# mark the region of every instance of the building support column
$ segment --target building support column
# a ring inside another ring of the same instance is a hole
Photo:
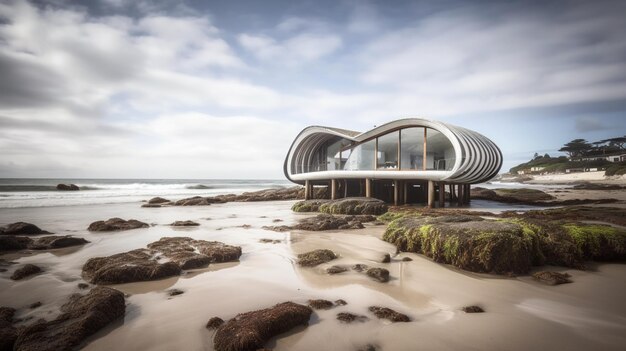
[[[306,180],[305,183],[305,192],[304,196],[305,200],[307,200],[311,199],[311,185],[309,180]]]
[[[439,207],[444,208],[445,206],[445,183],[441,182],[439,184]]]
[[[403,204],[407,204],[409,202],[408,199],[408,183],[407,181],[403,181]]]
[[[343,198],[347,198],[348,196],[348,180],[344,179],[343,183],[344,187],[344,194]]]
[[[365,196],[369,198],[372,197],[372,179],[368,178],[366,180],[366,187]]]
[[[400,185],[398,180],[394,180],[393,182],[394,190],[393,192],[394,196],[394,205],[397,206],[400,204],[400,198],[399,200],[400,194],[400,188],[399,190]]]
[[[465,195],[466,199],[465,203],[468,205],[470,204],[471,200],[471,186],[470,184],[466,184]]]
[[[435,186],[433,181],[428,181],[428,201],[427,199],[428,207],[430,208],[434,208],[435,202]]]
[[[331,191],[331,200],[336,200],[337,198],[337,180],[335,179],[331,179],[330,189]]]
[[[463,193],[464,188],[464,184],[459,184],[458,187],[457,200],[458,206],[463,206],[464,202],[464,191]]]

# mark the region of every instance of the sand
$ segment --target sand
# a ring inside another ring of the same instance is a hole
[[[557,286],[544,286],[527,276],[512,278],[473,274],[435,263],[420,255],[403,253],[395,256],[395,246],[380,240],[385,227],[368,225],[365,229],[325,232],[272,232],[260,228],[281,218],[286,226],[307,215],[290,212],[291,201],[257,203],[231,203],[199,207],[141,208],[139,203],[30,209],[5,209],[0,212],[0,224],[21,220],[34,223],[51,232],[85,237],[90,243],[83,247],[29,255],[5,255],[1,258],[42,265],[46,273],[18,282],[9,281],[10,272],[0,273],[0,305],[19,308],[17,317],[52,318],[70,294],[77,292],[82,264],[90,257],[108,255],[141,247],[164,236],[179,235],[243,246],[243,254],[239,262],[213,265],[181,276],[154,282],[125,284],[113,286],[128,294],[126,317],[90,338],[84,350],[212,350],[212,333],[204,327],[210,317],[218,316],[226,320],[241,312],[267,307],[287,300],[302,303],[315,298],[347,300],[348,305],[314,313],[309,328],[301,328],[273,339],[265,346],[278,350],[355,350],[367,344],[376,344],[383,350],[456,350],[461,349],[494,350],[562,349],[573,350],[621,350],[626,343],[626,303],[622,297],[626,287],[626,264],[599,264],[589,271],[554,268],[571,274],[574,283]],[[115,216],[133,218],[154,224],[151,228],[112,233],[88,233],[86,229],[90,222]],[[390,269],[392,280],[381,284],[353,271],[331,276],[323,271],[334,264],[350,266],[356,263]],[[318,267],[302,268],[294,264],[297,254],[319,248],[329,248],[341,257]],[[414,322],[393,324],[376,318],[366,310],[371,305],[390,307],[411,317]],[[371,317],[368,322],[345,325],[334,319],[338,312],[351,312]],[[192,228],[173,228],[165,225],[175,220],[194,220],[202,225]],[[465,314],[459,308],[477,303],[487,311],[482,314]],[[183,290],[184,294],[169,298],[165,290],[174,288]],[[503,207],[489,202],[476,202],[476,208]],[[386,252],[392,255],[392,263],[377,263]],[[277,244],[259,243],[261,238],[282,240]],[[44,305],[32,311],[27,306],[37,301]],[[410,256],[414,261],[402,262],[404,256]]]
[[[615,184],[626,185],[626,175],[606,177],[604,175],[605,171],[596,171],[594,172],[584,172],[560,174],[536,175],[529,175],[534,179],[524,182],[530,184],[563,184],[581,182],[608,184]]]

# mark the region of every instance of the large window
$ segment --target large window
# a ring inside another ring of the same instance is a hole
[[[399,131],[397,131],[378,137],[377,152],[377,169],[398,169],[398,153]]]
[[[401,170],[423,170],[424,148],[424,127],[412,127],[400,130],[401,136]]]
[[[375,138],[369,141],[358,145],[352,149],[346,162],[344,169],[349,170],[373,170],[374,168]],[[343,151],[342,154],[349,152],[347,151]]]
[[[341,169],[340,166],[341,161],[340,156],[340,150],[344,143],[343,139],[329,145],[326,149],[326,170],[337,170]]]
[[[453,145],[447,137],[440,132],[436,130],[428,128],[427,131],[427,138],[426,142],[427,148],[426,170],[451,170],[455,162],[455,154]]]

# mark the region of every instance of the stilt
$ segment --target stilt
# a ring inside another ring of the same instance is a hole
[[[372,196],[372,180],[369,178],[367,178],[366,181],[366,187],[365,196],[369,198],[370,197]]]
[[[398,180],[394,180],[393,184],[394,188],[393,190],[394,198],[394,205],[397,206],[399,205],[400,201],[399,196],[400,198],[400,191],[399,186],[400,188],[399,182]]]
[[[407,204],[409,202],[408,199],[408,183],[407,181],[403,181],[403,204]]]
[[[343,179],[345,180],[343,181],[344,189],[344,196],[342,197],[347,198],[348,196],[348,180]]]
[[[311,185],[309,180],[306,180],[305,183],[305,200],[307,200],[311,199]]]
[[[429,209],[430,208],[434,208],[435,202],[435,186],[433,181],[428,181],[428,201],[427,201]]]
[[[439,184],[439,207],[444,208],[445,206],[445,183],[441,182]]]
[[[330,189],[331,191],[331,200],[336,200],[337,198],[337,180],[335,179],[331,179]]]
[[[470,204],[471,200],[471,186],[470,184],[466,184],[465,195],[466,199],[465,203],[468,205]]]
[[[457,199],[458,206],[463,206],[463,201],[464,199],[463,194],[464,186],[463,184],[459,184],[458,186],[458,190]]]

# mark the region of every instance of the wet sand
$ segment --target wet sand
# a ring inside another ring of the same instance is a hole
[[[469,273],[435,263],[420,255],[409,253],[395,254],[395,246],[380,240],[385,227],[368,225],[365,229],[324,232],[273,232],[260,228],[278,218],[288,225],[307,215],[291,213],[292,200],[287,202],[230,203],[200,207],[141,208],[137,203],[125,204],[17,209],[3,209],[0,213],[0,225],[20,220],[34,223],[47,231],[84,237],[91,242],[83,247],[29,255],[9,254],[0,258],[43,266],[45,273],[16,283],[8,279],[15,266],[0,275],[0,305],[18,308],[17,318],[53,318],[70,294],[78,292],[82,264],[90,257],[109,255],[141,247],[164,236],[184,236],[242,246],[243,254],[239,262],[213,265],[181,276],[153,282],[114,285],[118,289],[128,294],[126,317],[90,338],[84,350],[212,350],[212,332],[204,328],[208,319],[216,315],[226,320],[240,313],[290,300],[301,304],[312,298],[345,299],[348,305],[314,313],[308,328],[301,328],[271,340],[266,346],[278,350],[355,350],[367,344],[376,344],[382,350],[456,350],[461,349],[494,350],[562,349],[573,350],[621,350],[626,343],[626,303],[622,297],[626,287],[626,264],[598,264],[588,271],[550,267],[571,274],[574,283],[557,286],[544,286],[525,276],[513,278]],[[109,233],[89,233],[86,229],[91,222],[116,216],[141,220],[155,225],[149,228]],[[350,266],[357,263],[389,269],[392,279],[387,283],[379,283],[351,270],[331,277],[324,270],[333,265]],[[313,268],[302,268],[295,265],[296,254],[319,248],[327,248],[336,252],[341,258]],[[392,324],[376,318],[366,310],[371,305],[390,307],[411,317],[413,322]],[[365,323],[343,324],[335,319],[336,314],[345,311],[366,315],[371,319]],[[192,228],[173,228],[165,225],[176,220],[194,220],[202,225]],[[459,308],[477,303],[487,311],[482,314],[465,314]],[[503,208],[488,202],[475,202],[476,209]],[[171,298],[165,291],[172,288],[182,289],[185,293]],[[392,263],[378,263],[385,253],[392,254]],[[259,243],[261,238],[282,240],[277,244]],[[37,301],[44,305],[32,311],[27,306]],[[405,256],[411,257],[413,262],[400,261]],[[245,223],[253,227],[242,228]]]

